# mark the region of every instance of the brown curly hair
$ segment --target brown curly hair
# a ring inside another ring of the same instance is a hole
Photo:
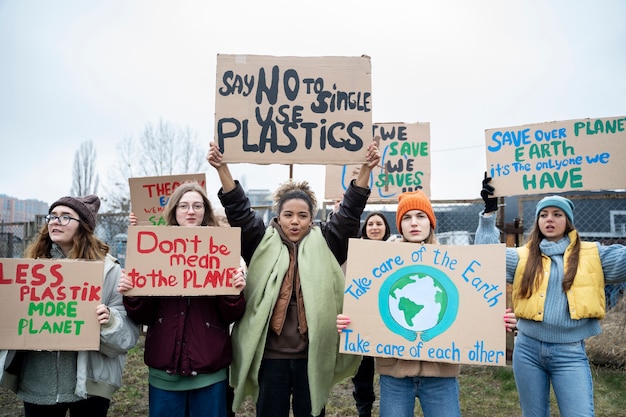
[[[297,182],[290,180],[279,185],[273,195],[273,209],[276,213],[280,213],[282,207],[285,202],[294,199],[301,199],[305,201],[309,207],[309,211],[313,219],[317,212],[317,200],[313,191],[307,181]]]

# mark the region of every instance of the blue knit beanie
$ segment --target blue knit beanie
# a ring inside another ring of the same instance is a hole
[[[556,207],[562,210],[566,215],[572,224],[574,221],[574,216],[573,214],[574,204],[568,199],[560,196],[554,195],[546,197],[539,201],[536,207],[536,219],[541,211],[541,210],[547,207]]]

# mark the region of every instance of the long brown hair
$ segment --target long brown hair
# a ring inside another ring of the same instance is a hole
[[[178,186],[172,194],[166,207],[165,214],[166,224],[177,226],[179,225],[176,219],[176,212],[178,204],[185,193],[192,191],[198,192],[201,196],[204,204],[204,214],[201,226],[217,226],[219,225],[216,217],[213,211],[212,206],[204,188],[196,182],[187,182]]]
[[[66,258],[73,259],[98,260],[104,260],[109,250],[109,246],[98,238],[84,221],[80,219],[78,228],[73,238],[73,246]],[[48,225],[44,224],[32,243],[25,250],[25,258],[51,258],[51,249],[53,243],[49,235]]]
[[[527,239],[529,251],[529,256],[522,276],[522,280],[518,296],[518,298],[529,298],[534,291],[538,288],[543,278],[543,270],[542,255],[540,247],[540,243],[545,237],[541,232],[538,225],[538,216]],[[573,243],[572,250],[567,260],[567,267],[564,273],[562,288],[564,292],[568,291],[571,287],[577,271],[579,262],[580,246],[580,239],[577,233],[576,238]],[[575,229],[573,224],[567,216],[565,232],[566,235]]]

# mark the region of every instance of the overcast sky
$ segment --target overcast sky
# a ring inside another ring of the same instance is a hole
[[[82,142],[92,140],[96,147],[100,182],[105,183],[115,159],[115,145],[127,136],[139,137],[146,124],[163,120],[182,127],[189,127],[207,147],[213,136],[216,59],[217,53],[313,56],[370,56],[372,64],[372,105],[374,122],[431,122],[432,177],[432,199],[477,198],[485,161],[485,129],[578,118],[626,116],[626,2],[621,0],[487,1],[319,0],[315,2],[294,1],[120,0],[86,0],[66,1],[0,0],[0,194],[51,202],[70,192],[74,154]],[[231,167],[236,177],[246,174],[248,188],[273,188],[288,177],[288,166],[263,167],[270,172],[259,176],[258,168],[250,165]],[[323,168],[295,166],[296,179],[308,179],[323,196]],[[208,190],[214,196],[218,177],[207,163]]]

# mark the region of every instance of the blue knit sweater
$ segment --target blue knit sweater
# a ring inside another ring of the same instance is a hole
[[[562,280],[564,275],[563,258],[564,252],[570,242],[569,237],[566,236],[558,242],[551,242],[545,239],[539,244],[543,254],[550,257],[551,261],[550,272],[545,304],[544,318],[541,322],[518,318],[518,330],[528,336],[541,341],[551,343],[571,343],[580,341],[588,337],[599,334],[601,330],[598,319],[592,319],[571,320],[569,313],[567,296],[562,290]],[[616,244],[608,246],[603,246],[597,243],[606,284],[626,282],[626,246]],[[475,239],[475,244],[486,244],[499,243],[500,233],[495,226],[496,215],[486,216],[480,214]],[[506,275],[507,283],[512,283],[519,259],[515,248],[506,248]]]

